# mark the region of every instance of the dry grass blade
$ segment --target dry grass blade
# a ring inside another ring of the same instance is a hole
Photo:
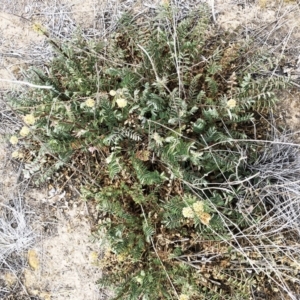
[[[36,235],[29,225],[29,220],[28,211],[23,207],[21,194],[8,203],[1,203],[0,206],[0,261],[2,266],[9,269],[17,271],[18,268],[23,267],[24,262],[25,263],[23,254],[27,250],[32,246],[36,239]]]

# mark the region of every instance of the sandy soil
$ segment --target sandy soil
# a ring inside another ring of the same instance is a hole
[[[42,44],[43,38],[36,33],[31,28],[31,23],[19,17],[7,13],[1,12],[0,15],[0,36],[1,42],[0,51],[0,78],[7,80],[17,80],[19,76],[21,69],[25,68],[30,62],[33,59],[31,55],[30,47],[35,44]],[[7,88],[12,86],[9,82],[0,81],[0,89]]]
[[[21,289],[20,295],[35,296],[39,299],[54,300],[72,299],[81,300],[106,299],[105,293],[99,291],[95,282],[101,275],[101,271],[97,265],[100,251],[99,246],[89,240],[92,225],[90,211],[81,200],[67,201],[62,195],[56,194],[54,190],[37,190],[26,187],[23,199],[33,215],[30,225],[37,235],[35,243],[27,254],[26,262],[19,277]],[[21,88],[18,84],[10,84],[7,80],[22,80],[22,71],[32,64],[40,65],[50,57],[51,51],[44,38],[34,31],[32,25],[38,22],[58,36],[68,38],[78,25],[85,28],[87,33],[96,36],[101,34],[100,29],[108,21],[106,12],[113,11],[111,19],[116,17],[121,7],[117,1],[112,1],[103,7],[103,1],[64,0],[60,1],[16,0],[0,0],[0,46],[0,87],[2,97],[9,88]],[[218,24],[225,29],[237,28],[247,36],[255,36],[258,43],[272,47],[274,54],[283,56],[285,63],[282,70],[296,79],[300,78],[300,61],[299,57],[300,27],[299,8],[294,2],[259,0],[261,1],[243,1],[215,0],[214,15]],[[5,146],[6,136],[2,134],[1,141],[0,161],[7,162],[1,167],[0,174],[2,179],[1,201],[6,201],[11,191],[18,189],[18,168],[7,164],[10,160],[11,146]],[[280,104],[278,113],[293,130],[300,130],[300,108],[297,85],[294,91],[287,91],[281,95],[284,99]],[[16,285],[17,280],[13,272],[0,270],[0,278],[10,290]],[[140,0],[138,4],[139,9],[147,8]],[[151,5],[151,0],[143,3]],[[17,121],[10,124],[16,126]],[[11,131],[8,125],[7,132]]]

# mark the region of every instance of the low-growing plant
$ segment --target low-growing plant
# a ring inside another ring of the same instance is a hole
[[[79,34],[71,44],[50,40],[57,54],[44,71],[32,68],[29,78],[34,83],[48,88],[30,90],[11,102],[26,124],[17,136],[11,137],[11,143],[20,145],[15,157],[30,156],[30,161],[25,164],[25,176],[34,176],[37,184],[52,178],[55,172],[66,172],[66,166],[81,179],[81,193],[87,200],[96,199],[101,218],[99,234],[105,232],[105,239],[110,246],[103,263],[105,277],[98,283],[115,289],[117,299],[249,299],[254,285],[259,286],[258,273],[259,263],[247,254],[247,246],[259,254],[261,240],[246,234],[267,218],[266,201],[251,201],[247,207],[243,200],[251,194],[255,200],[255,188],[261,170],[251,166],[259,157],[262,147],[257,141],[258,136],[266,137],[267,123],[262,120],[276,100],[275,91],[288,85],[286,79],[266,75],[276,62],[265,49],[256,49],[250,40],[245,40],[232,33],[224,32],[210,23],[210,15],[206,6],[202,6],[187,17],[179,21],[174,18],[174,7],[166,5],[152,18],[139,18],[126,14],[121,18],[115,31],[102,40],[85,40]],[[262,277],[270,278],[270,274],[261,268]]]

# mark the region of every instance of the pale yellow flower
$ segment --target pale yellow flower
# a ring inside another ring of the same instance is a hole
[[[166,8],[169,7],[170,3],[170,1],[168,0],[162,0],[161,3],[162,6]]]
[[[189,296],[186,295],[186,294],[182,294],[179,296],[179,300],[189,300]]]
[[[24,157],[24,154],[23,153],[18,151],[14,151],[13,153],[12,151],[12,158],[19,158],[20,159]]]
[[[112,96],[115,96],[116,95],[116,91],[112,90],[108,93]]]
[[[127,100],[123,98],[120,98],[116,100],[116,102],[119,108],[123,108],[126,107],[127,103]]]
[[[230,110],[231,109],[233,108],[236,107],[236,100],[232,99],[231,99],[227,101],[227,106]]]
[[[94,100],[90,98],[86,100],[85,103],[87,107],[91,107],[91,108],[95,106],[95,100]]]
[[[126,260],[127,256],[123,253],[118,255],[117,254],[117,258],[118,262],[122,262]]]
[[[24,122],[28,125],[33,125],[35,122],[35,117],[31,114],[27,114],[29,115],[24,116]]]
[[[109,164],[112,160],[114,155],[112,152],[106,159],[106,163]]]
[[[209,214],[204,212],[202,212],[199,216],[201,223],[205,225],[209,225],[209,223],[212,218],[213,217]]]
[[[17,151],[12,152],[12,156],[11,154],[12,158],[18,158],[19,156],[19,152]]]
[[[30,129],[26,126],[22,127],[22,128],[20,132],[20,135],[24,137],[28,135],[30,133]]]
[[[38,23],[34,23],[32,27],[34,31],[36,31],[38,33],[42,34],[46,32],[45,27],[44,29],[42,25]]]
[[[182,215],[186,218],[193,218],[194,216],[194,210],[193,212],[192,208],[188,207],[184,207],[182,210]]]
[[[92,251],[90,254],[90,260],[92,264],[97,264],[98,260],[98,253],[96,251]]]
[[[11,144],[16,145],[18,143],[18,139],[17,136],[11,136],[10,141]]]
[[[135,279],[137,283],[142,284],[143,282],[143,278],[140,276],[136,276]]]
[[[200,213],[204,212],[204,202],[202,201],[198,201],[193,204],[193,208],[196,214],[200,214]]]
[[[162,146],[163,144],[163,139],[156,131],[152,136],[152,137],[156,143],[157,145],[158,146]]]

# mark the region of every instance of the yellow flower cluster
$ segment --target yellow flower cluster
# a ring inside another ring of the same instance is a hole
[[[184,207],[182,211],[182,215],[186,218],[194,218],[195,214],[200,219],[201,223],[205,225],[209,225],[209,223],[212,217],[209,213],[204,212],[204,202],[202,201],[197,201],[192,205],[192,209],[191,207]]]
[[[24,157],[23,153],[22,153],[18,151],[16,151],[12,152],[12,156],[11,154],[12,158],[19,158],[20,159]]]
[[[126,260],[127,256],[123,253],[120,254],[116,256],[118,262],[122,262]]]
[[[179,300],[189,300],[189,298],[186,294],[182,294],[179,296]]]
[[[10,141],[10,142],[12,145],[16,145],[18,143],[18,139],[17,136],[11,136]]]
[[[227,101],[227,106],[230,110],[231,109],[236,107],[236,100],[232,99],[231,99]]]
[[[94,100],[90,98],[85,101],[86,106],[91,108],[95,106],[95,100]]]
[[[194,216],[194,212],[191,207],[184,207],[182,211],[182,215],[186,218],[193,218]]]
[[[29,115],[24,116],[24,122],[28,125],[33,125],[35,122],[35,117],[31,114],[27,114]]]
[[[97,265],[98,261],[98,255],[97,251],[92,251],[90,254],[90,260],[93,265]]]
[[[169,7],[170,3],[170,1],[168,0],[162,0],[161,2],[162,6],[167,7],[165,8]]]
[[[38,23],[34,23],[32,27],[34,31],[35,31],[40,34],[45,34],[46,32],[45,28],[40,24]]]
[[[204,211],[204,202],[202,201],[198,201],[193,204],[193,208],[196,214],[198,215]]]
[[[119,108],[123,108],[127,106],[128,103],[124,96],[124,92],[128,91],[127,90],[126,88],[124,88],[120,89],[116,90],[118,91],[112,90],[108,93],[113,97],[117,97],[116,101],[117,105]]]
[[[123,98],[120,98],[116,100],[116,102],[119,108],[123,108],[126,107],[127,103],[127,100]]]
[[[22,128],[20,132],[20,135],[23,137],[27,136],[30,132],[30,129],[26,126],[22,127]]]

